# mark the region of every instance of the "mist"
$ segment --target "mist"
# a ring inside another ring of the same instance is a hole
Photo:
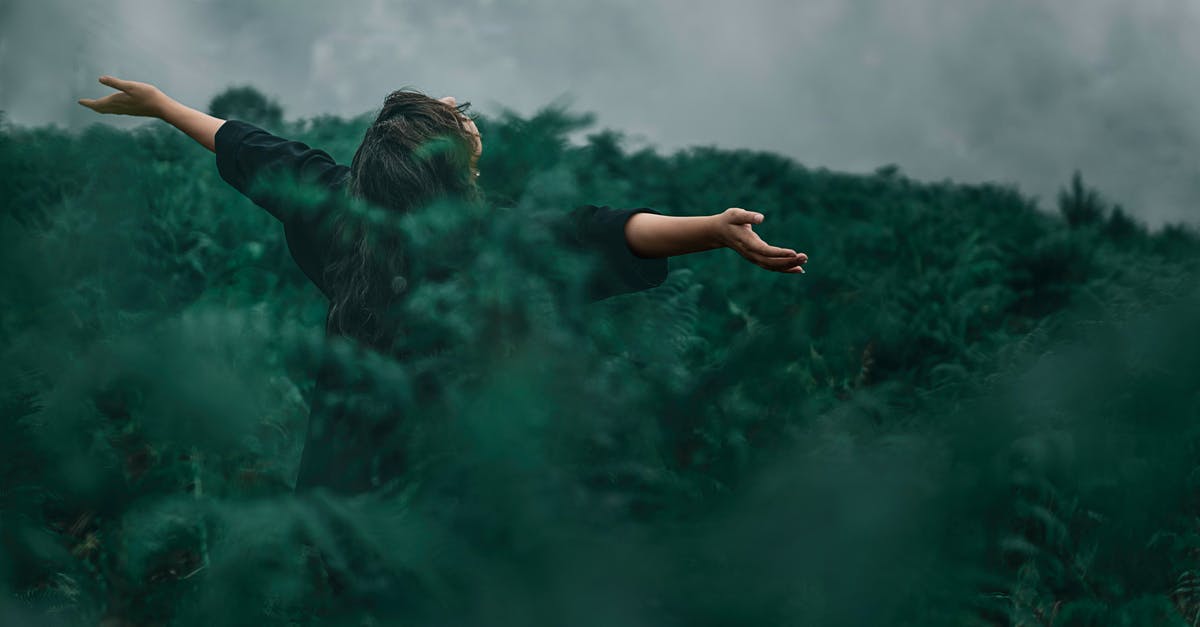
[[[1200,59],[1200,5],[1182,0],[1063,0],[1053,3],[1031,0],[757,0],[738,3],[612,0],[601,3],[551,1],[449,0],[437,3],[354,1],[337,3],[215,0],[180,2],[65,0],[3,0],[0,11],[0,106],[10,123],[81,128],[96,121],[125,127],[145,121],[99,117],[74,101],[108,93],[95,79],[101,74],[154,83],[177,100],[203,109],[214,94],[231,85],[252,84],[283,104],[287,117],[360,114],[378,106],[387,92],[405,85],[470,102],[484,115],[508,108],[525,115],[555,100],[597,115],[597,126],[626,132],[629,147],[652,145],[664,151],[702,144],[776,151],[809,166],[864,173],[893,162],[914,179],[1012,183],[1053,211],[1053,197],[1077,168],[1088,182],[1149,224],[1199,221],[1200,175],[1194,158],[1200,143],[1200,82],[1191,79]]]

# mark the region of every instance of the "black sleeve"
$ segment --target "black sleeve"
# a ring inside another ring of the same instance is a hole
[[[269,190],[257,186],[263,179],[275,175],[289,175],[296,180],[333,188],[343,183],[349,174],[349,167],[337,164],[325,151],[311,148],[303,143],[278,137],[252,124],[237,120],[227,120],[217,131],[215,137],[215,154],[217,169],[222,179],[286,225],[291,225],[297,222],[315,222],[315,216],[304,216],[272,196]]]
[[[345,185],[350,169],[337,163],[324,151],[311,148],[303,143],[278,137],[254,125],[238,120],[227,120],[217,131],[215,137],[215,154],[217,169],[222,179],[283,223],[290,252],[303,273],[328,296],[328,291],[322,280],[328,239],[323,216],[316,211],[306,213],[272,193],[268,186],[259,185],[275,175],[286,175],[298,182],[312,183],[332,190]]]
[[[668,273],[668,258],[652,258],[640,257],[630,249],[624,230],[627,221],[636,213],[662,213],[648,208],[613,209],[607,206],[584,205],[555,220],[554,230],[565,244],[583,251],[590,251],[598,254],[602,265],[592,277],[585,290],[591,300],[601,300],[613,296],[657,287],[665,281]]]

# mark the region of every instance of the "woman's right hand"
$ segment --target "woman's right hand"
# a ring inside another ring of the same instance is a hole
[[[100,83],[111,87],[120,91],[97,99],[79,99],[78,103],[99,113],[151,117],[160,117],[169,98],[152,84],[123,80],[106,75],[99,78]]]
[[[767,270],[789,273],[805,273],[803,266],[808,260],[808,256],[802,252],[770,245],[761,239],[752,229],[753,225],[761,224],[764,219],[763,214],[739,208],[730,208],[723,212],[710,217],[715,220],[717,239],[721,246],[732,248],[749,261]]]

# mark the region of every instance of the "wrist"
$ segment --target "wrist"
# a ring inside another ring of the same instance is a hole
[[[712,248],[721,248],[729,246],[725,236],[725,232],[721,218],[721,214],[706,215],[705,233],[709,244]]]
[[[167,122],[172,115],[172,109],[180,105],[164,93],[160,92],[151,99],[149,110],[153,116]]]

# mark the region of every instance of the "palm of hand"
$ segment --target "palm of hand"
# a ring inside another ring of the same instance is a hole
[[[761,214],[738,208],[731,208],[720,214],[723,244],[736,251],[747,260],[767,270],[790,273],[804,273],[803,265],[809,260],[805,253],[799,253],[792,249],[773,246],[766,243],[753,229],[753,224],[760,224],[765,217]]]
[[[99,113],[151,117],[157,115],[162,95],[158,88],[151,84],[133,81],[127,81],[107,76],[102,76],[99,82],[119,90],[118,92],[96,99],[79,99],[78,103]]]

